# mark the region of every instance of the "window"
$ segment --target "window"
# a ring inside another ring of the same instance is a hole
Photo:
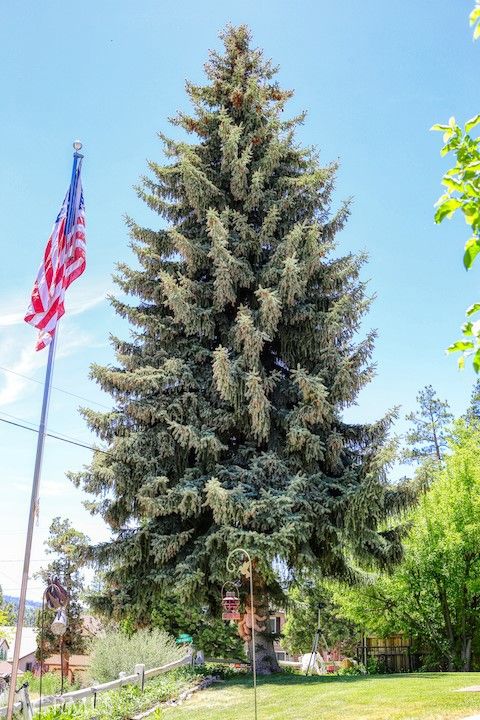
[[[27,672],[30,671],[32,671],[33,665],[33,663],[31,662],[27,662],[25,667]]]
[[[280,627],[280,617],[276,616],[272,617],[270,617],[269,624],[269,628],[271,633],[278,635],[280,635],[281,630]]]
[[[285,661],[286,659],[286,652],[284,651],[277,651],[276,654],[277,660],[280,661]]]

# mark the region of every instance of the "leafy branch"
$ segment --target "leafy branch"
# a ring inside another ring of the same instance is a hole
[[[465,243],[463,262],[467,271],[471,268],[480,250],[480,137],[473,137],[471,133],[480,123],[480,114],[477,114],[465,123],[463,128],[458,125],[454,117],[451,117],[447,125],[436,124],[430,130],[442,132],[444,145],[440,152],[443,157],[452,152],[456,159],[455,165],[445,173],[442,179],[445,191],[436,203],[435,222],[440,223],[446,218],[451,219],[459,210],[463,215],[465,220],[471,229],[471,235]],[[463,337],[455,342],[446,349],[448,353],[461,352],[461,356],[458,361],[459,368],[464,368],[466,358],[472,357],[475,372],[480,372],[480,303],[476,302],[466,310],[466,321],[462,326]],[[474,40],[480,37],[480,0],[476,0],[476,4],[470,15],[470,25],[474,27],[473,34]]]

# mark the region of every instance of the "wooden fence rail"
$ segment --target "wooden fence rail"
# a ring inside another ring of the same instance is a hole
[[[28,699],[28,692],[22,687],[18,692],[22,699],[14,704],[14,712],[22,712],[26,720],[30,720],[35,709],[52,705],[63,705],[69,703],[74,703],[92,697],[95,701],[98,694],[111,691],[120,688],[125,685],[139,685],[143,688],[145,681],[179,667],[190,664],[193,656],[189,653],[179,660],[171,662],[160,667],[145,670],[145,665],[141,664],[135,665],[134,674],[128,675],[123,672],[119,674],[119,678],[109,682],[70,692],[62,695],[48,695],[32,702]],[[0,707],[0,718],[6,716],[8,707]]]

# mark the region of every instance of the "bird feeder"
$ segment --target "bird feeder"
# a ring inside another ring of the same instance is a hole
[[[239,611],[240,601],[237,590],[233,589],[234,590],[224,590],[222,593],[222,620],[241,620],[241,615]]]
[[[64,607],[57,610],[54,620],[51,625],[51,630],[54,635],[59,636],[63,636],[67,629],[67,616]]]

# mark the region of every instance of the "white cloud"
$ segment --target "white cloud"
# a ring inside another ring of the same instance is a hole
[[[111,290],[107,289],[102,290],[98,288],[98,282],[92,288],[81,286],[77,289],[73,284],[69,292],[65,302],[66,310],[70,316],[81,314],[93,308],[103,302]],[[28,305],[28,300],[24,297],[17,297],[14,299],[10,298],[2,300],[1,304],[4,309],[7,305],[7,310],[0,314],[0,327],[9,327],[23,324],[24,320],[24,316]]]
[[[4,378],[4,383],[0,390],[0,407],[12,404],[18,400],[30,385],[28,378],[39,368],[45,366],[47,357],[46,351],[36,352],[33,345],[33,339],[31,338],[15,343],[9,339],[0,345],[0,360],[2,365],[6,366],[9,370],[0,370]],[[62,331],[56,355],[57,360],[68,357],[78,349],[91,345],[91,336],[69,325],[63,324]]]
[[[19,312],[15,313],[5,313],[0,316],[0,327],[4,327],[21,324],[23,321],[23,314]]]
[[[0,341],[0,365],[14,372],[0,371],[0,407],[11,405],[21,398],[30,385],[28,380],[21,375],[31,377],[40,368],[45,366],[47,358],[47,351],[36,352],[34,348],[36,334],[36,330],[25,325],[23,319],[26,306],[24,298],[10,298],[1,304],[5,311],[0,317],[0,327],[9,328],[2,331]],[[105,302],[107,290],[100,291],[98,282],[86,288],[73,285],[68,294],[66,315],[61,322],[61,330],[57,352],[58,359],[70,356],[75,350],[92,345],[92,337],[71,324],[70,318],[78,316]]]

